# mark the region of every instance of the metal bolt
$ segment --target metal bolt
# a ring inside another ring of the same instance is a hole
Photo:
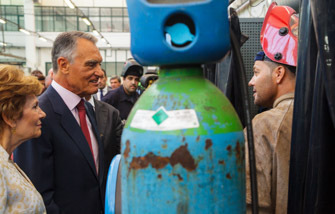
[[[289,32],[287,27],[282,27],[281,29],[280,27],[279,34],[279,35],[284,36],[288,34],[288,32]]]
[[[282,58],[282,54],[278,52],[278,53],[275,54],[274,58],[277,60],[281,60]]]

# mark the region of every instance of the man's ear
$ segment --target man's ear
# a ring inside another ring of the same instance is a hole
[[[284,66],[280,65],[276,67],[274,71],[275,79],[277,84],[278,84],[282,83],[284,78],[286,74],[286,70]]]
[[[60,72],[64,74],[68,74],[69,70],[69,66],[70,64],[68,60],[69,59],[67,59],[64,57],[59,57],[57,60],[58,68]]]
[[[16,126],[16,121],[7,117],[2,111],[2,117],[5,123],[11,128],[15,128]]]

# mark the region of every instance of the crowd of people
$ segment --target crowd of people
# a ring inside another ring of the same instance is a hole
[[[125,62],[121,75],[122,79],[118,76],[112,76],[108,87],[106,71],[101,68],[102,57],[96,45],[97,39],[89,33],[74,31],[59,34],[54,42],[52,50],[52,66],[46,78],[41,71],[34,70],[29,77],[16,67],[8,65],[0,65],[0,185],[0,213],[103,213],[107,173],[111,161],[115,155],[120,153],[120,143],[123,126],[130,112],[140,95],[137,91],[140,79],[143,74],[143,66],[131,58]],[[272,57],[266,46],[262,51],[256,54],[254,65],[254,75],[248,85],[253,88],[255,104],[270,109],[257,115],[253,120],[253,124],[259,199],[259,208],[262,213],[285,213],[287,204],[290,148],[295,80],[296,60],[286,61],[281,60],[286,53],[281,53],[282,57]],[[247,204],[250,212],[251,198],[249,176],[248,150],[246,150]]]

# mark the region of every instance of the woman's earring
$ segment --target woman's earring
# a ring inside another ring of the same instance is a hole
[[[16,132],[16,127],[13,127],[11,130],[12,134],[15,134]]]

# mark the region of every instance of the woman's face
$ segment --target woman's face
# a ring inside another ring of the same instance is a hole
[[[35,95],[28,95],[26,98],[26,102],[23,108],[23,114],[21,118],[16,122],[16,134],[20,141],[23,141],[28,140],[32,138],[36,138],[40,136],[41,134],[41,128],[42,126],[41,119],[45,117],[46,115],[40,108],[38,105],[38,101]]]

